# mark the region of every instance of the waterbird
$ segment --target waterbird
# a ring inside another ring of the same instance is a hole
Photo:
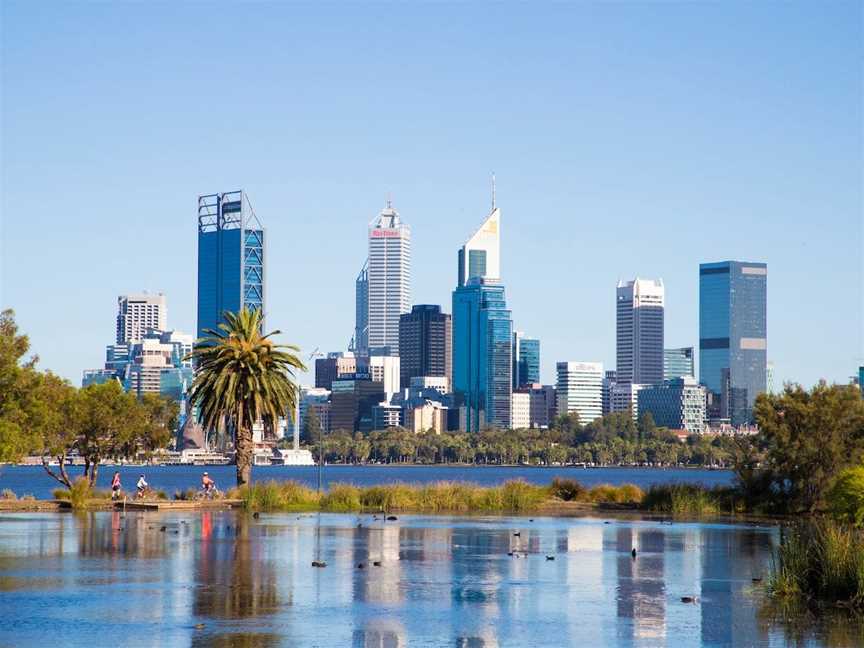
[[[382,561],[373,561],[373,566],[380,567],[382,563],[380,562]]]
[[[631,551],[631,557],[635,559],[637,555],[637,551],[634,547]]]
[[[357,566],[358,569],[364,569],[365,565],[362,563],[358,563]]]
[[[166,526],[162,526],[160,529],[160,532],[165,532],[167,527]]]
[[[694,603],[695,601],[695,597],[687,596],[682,596],[680,600],[684,603]]]
[[[256,512],[253,513],[253,518],[255,519],[259,519],[260,515],[260,513],[256,511]]]
[[[196,630],[200,630],[204,628],[205,626],[205,624],[201,623],[199,623],[194,626]]]
[[[391,515],[386,518],[389,521],[395,521],[398,519],[397,516],[393,515]]]
[[[757,583],[762,581],[763,580],[762,577],[754,577],[751,579],[753,583]]]
[[[521,532],[514,532],[513,536],[514,535],[516,537],[521,537]]]
[[[326,562],[322,561],[314,560],[311,562],[312,566],[318,568],[322,568],[326,567]]]
[[[555,560],[555,556],[551,555],[546,555],[546,560],[549,561],[553,561]]]

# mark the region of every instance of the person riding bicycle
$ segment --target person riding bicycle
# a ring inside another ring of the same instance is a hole
[[[216,488],[215,481],[209,477],[208,473],[205,471],[202,476],[202,490],[205,495],[211,496],[215,492]]]
[[[138,481],[136,485],[137,489],[137,493],[138,497],[143,497],[146,492],[149,488],[149,485],[145,479],[144,474],[141,474]]]
[[[120,475],[119,471],[115,471],[112,479],[111,490],[112,491],[111,496],[112,500],[118,499],[121,494],[121,486]]]

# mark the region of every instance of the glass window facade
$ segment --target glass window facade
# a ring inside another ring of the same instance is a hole
[[[467,414],[465,425],[467,431],[478,431],[487,426],[510,427],[510,405],[512,385],[512,326],[511,313],[506,307],[504,286],[497,282],[473,279],[466,285],[458,288],[453,292],[453,389],[461,398]]]
[[[664,349],[664,381],[686,376],[695,377],[695,356],[693,347],[683,347],[685,348]]]
[[[518,332],[514,335],[513,354],[513,388],[540,382],[540,339],[525,337]]]
[[[712,417],[729,418],[733,425],[751,423],[753,406],[756,396],[766,390],[767,382],[767,264],[728,261],[700,265],[700,331],[699,348],[700,356],[699,379],[713,394],[712,402],[719,402],[719,409],[711,412]]]
[[[251,207],[246,206],[250,214],[244,213],[245,196],[240,200],[241,191],[228,194],[219,194],[199,197],[198,274],[198,336],[202,338],[205,329],[216,329],[226,311],[237,312],[244,306],[265,310],[265,233],[251,212]],[[247,228],[245,224],[253,224],[257,226]]]

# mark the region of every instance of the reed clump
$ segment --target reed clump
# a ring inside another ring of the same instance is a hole
[[[652,511],[670,513],[674,515],[715,515],[725,512],[731,512],[737,508],[731,488],[716,488],[710,489],[697,484],[663,484],[651,486],[642,503],[643,508]]]
[[[296,481],[292,480],[281,482],[273,480],[229,490],[227,496],[231,499],[241,499],[249,510],[282,511],[296,511],[317,510],[319,502],[319,496],[315,491]],[[194,499],[198,494],[194,491],[182,493],[180,499]]]
[[[4,500],[13,501],[18,499],[16,493],[12,490],[8,488],[4,488],[0,493],[0,500]]]
[[[791,529],[782,537],[774,565],[768,581],[768,591],[776,598],[783,600],[801,600],[838,605],[864,610],[864,536],[861,531],[847,524],[825,519],[820,519],[803,523]]]
[[[76,510],[82,510],[87,508],[88,501],[94,499],[101,500],[110,499],[111,495],[110,491],[102,489],[96,489],[91,487],[88,478],[80,477],[73,482],[72,487],[68,489],[58,488],[52,491],[53,499],[70,502],[72,508]]]

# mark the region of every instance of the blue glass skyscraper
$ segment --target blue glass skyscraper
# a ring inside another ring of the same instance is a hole
[[[463,426],[466,431],[476,432],[487,426],[509,428],[511,423],[512,351],[513,336],[511,314],[506,305],[504,285],[500,283],[500,210],[494,205],[494,189],[492,210],[482,224],[460,250],[458,256],[457,288],[453,292],[452,327],[453,335],[453,388],[464,412]]]
[[[237,312],[243,307],[256,308],[265,312],[265,233],[243,190],[224,193],[200,196],[198,202],[198,337],[204,336],[204,329],[216,329],[226,311]]]
[[[453,294],[453,377],[454,391],[462,397],[466,412],[465,429],[470,432],[479,431],[487,426],[510,428],[512,380],[511,366],[512,330],[511,313],[506,307],[504,286],[496,280],[473,278],[466,285],[458,287]]]
[[[767,380],[767,264],[726,261],[724,262],[700,264],[699,380],[711,393],[712,406],[710,416],[731,419],[733,426],[752,422],[755,397],[766,390]]]
[[[523,386],[540,382],[540,339],[527,337],[521,331],[515,331],[513,341],[513,389]]]

